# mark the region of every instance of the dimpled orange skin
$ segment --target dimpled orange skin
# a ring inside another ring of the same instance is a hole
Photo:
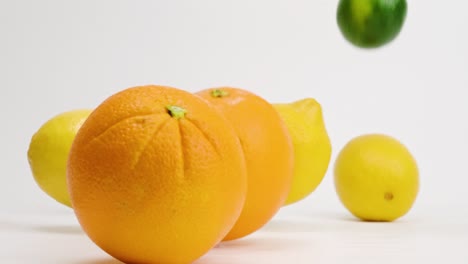
[[[228,87],[201,90],[197,94],[211,103],[225,115],[235,129],[242,145],[247,166],[247,198],[242,213],[234,227],[223,240],[232,240],[247,236],[264,226],[277,212],[285,202],[292,183],[294,158],[292,142],[285,125],[272,105],[260,97],[243,89]]]
[[[182,90],[161,86],[143,86],[126,89],[110,97],[94,110],[78,132],[72,146],[69,157],[67,179],[74,211],[83,229],[96,244],[112,256],[126,263],[191,263],[221,241],[235,223],[242,209],[246,193],[246,169],[242,149],[231,126],[219,113],[203,100]],[[168,106],[178,106],[172,112],[168,111]]]

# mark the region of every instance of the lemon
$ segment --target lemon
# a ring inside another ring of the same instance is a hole
[[[415,159],[406,147],[396,139],[387,135],[379,134],[365,134],[352,139],[345,145],[336,158],[334,170],[334,180],[337,194],[345,207],[354,215],[362,220],[375,221],[392,221],[404,215],[411,209],[419,190],[419,176],[418,169]]]
[[[337,23],[344,38],[356,46],[363,48],[374,48],[382,46],[394,40],[399,34],[403,26],[406,17],[407,9],[407,5],[406,0],[340,0],[337,10]]]
[[[36,133],[32,137],[27,154],[30,167],[34,178],[39,187],[48,195],[64,205],[71,207],[71,203],[66,180],[66,170],[68,155],[73,141],[77,132],[83,123],[87,118],[92,110],[80,109],[62,113],[53,117],[42,125]]]
[[[303,199],[313,192],[321,182],[327,171],[331,155],[331,143],[324,123],[321,105],[314,99],[310,98],[307,98],[290,103],[274,104],[273,105],[283,120],[287,128],[292,139],[294,150],[294,174],[291,188],[285,203],[285,205],[291,204]]]

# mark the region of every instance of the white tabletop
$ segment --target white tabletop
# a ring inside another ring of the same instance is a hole
[[[320,208],[312,208],[307,212],[284,207],[264,228],[243,239],[220,244],[195,263],[204,264],[292,263],[296,264],[307,263],[380,263],[468,263],[468,225],[466,207],[457,210],[448,208],[416,208],[406,216],[392,223],[363,222],[356,219],[343,209],[335,208],[331,210]],[[0,215],[0,263],[25,264],[116,264],[121,263],[105,253],[92,242],[81,229],[71,210],[66,208],[59,208],[55,210],[49,210],[40,214],[33,210]]]

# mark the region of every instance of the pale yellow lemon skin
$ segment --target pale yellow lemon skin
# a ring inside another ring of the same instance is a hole
[[[69,111],[56,115],[44,123],[32,137],[30,143],[27,154],[29,164],[34,178],[39,187],[48,195],[60,203],[71,208],[71,202],[68,190],[66,176],[66,171],[68,156],[71,146],[76,134],[83,123],[87,118],[92,110],[86,109],[79,109]]]
[[[287,127],[293,142],[294,152],[294,175],[292,185],[284,206],[300,201],[305,198],[317,188],[323,179],[327,171],[331,156],[332,149],[330,139],[326,130],[321,106],[314,98],[306,98],[290,103],[272,104],[280,115]]]
[[[405,215],[412,207],[416,199],[419,189],[419,174],[416,161],[407,148],[395,138],[381,134],[366,134],[351,139],[343,148],[338,155],[334,167],[334,180],[336,191],[342,203],[354,216],[367,221],[393,221]]]

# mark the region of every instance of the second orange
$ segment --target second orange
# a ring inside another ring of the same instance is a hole
[[[288,195],[291,185],[293,174],[294,155],[292,143],[286,127],[278,114],[271,104],[262,98],[248,91],[238,88],[224,87],[201,90],[197,94],[215,106],[230,121],[236,132],[244,152],[247,168],[247,195],[243,210],[235,225],[224,239],[226,241],[240,238],[249,235],[262,227],[274,216],[284,203]]]

